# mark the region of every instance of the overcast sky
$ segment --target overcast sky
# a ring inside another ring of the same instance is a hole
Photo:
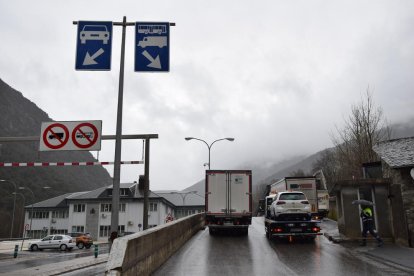
[[[207,146],[199,141],[185,141],[183,137],[192,136],[209,142],[226,137],[235,137],[235,142],[219,141],[211,149],[211,169],[249,168],[247,164],[275,162],[296,155],[311,154],[332,145],[330,134],[349,114],[351,105],[357,103],[368,86],[373,93],[375,103],[383,108],[385,115],[390,123],[413,121],[414,115],[413,101],[414,74],[414,1],[380,0],[334,1],[221,0],[199,1],[190,0],[112,1],[0,0],[0,78],[32,101],[57,121],[103,120],[103,135],[115,135],[121,36],[121,28],[115,25],[112,45],[112,70],[103,72],[75,71],[75,60],[77,28],[72,22],[81,20],[121,22],[125,15],[128,22],[145,21],[175,22],[176,26],[170,28],[170,73],[134,73],[134,27],[127,29],[124,97],[123,134],[159,134],[159,139],[151,142],[150,186],[152,190],[185,188],[202,179],[208,158]],[[123,141],[122,160],[142,160],[142,141]],[[121,168],[121,182],[135,181],[143,171],[143,165],[126,165]],[[103,141],[99,161],[114,161],[114,142]],[[114,168],[106,167],[112,176]]]

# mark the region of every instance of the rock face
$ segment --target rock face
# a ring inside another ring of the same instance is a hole
[[[13,181],[16,185],[29,187],[33,192],[36,198],[29,192],[22,190],[18,190],[23,196],[16,196],[16,216],[22,213],[23,197],[26,205],[69,192],[92,190],[113,183],[109,174],[102,166],[72,166],[70,167],[0,167],[0,179]],[[17,137],[40,136],[41,123],[53,121],[48,114],[39,108],[20,93],[12,88],[0,79],[0,137]],[[94,157],[88,152],[73,151],[57,152],[38,152],[39,142],[14,142],[12,143],[0,143],[0,162],[79,162],[96,161]],[[0,226],[0,238],[9,237],[13,205],[14,184],[3,181],[0,185],[0,220],[6,222]],[[18,224],[12,236],[17,236],[21,231]],[[46,186],[52,188],[45,190],[41,188]]]

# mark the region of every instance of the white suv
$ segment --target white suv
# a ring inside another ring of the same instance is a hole
[[[272,219],[277,220],[284,220],[282,221],[291,220],[296,220],[294,221],[303,220],[311,220],[311,208],[309,203],[304,193],[296,191],[294,192],[279,192],[274,199],[270,207],[270,215]]]

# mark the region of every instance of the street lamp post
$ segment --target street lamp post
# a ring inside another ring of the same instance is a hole
[[[184,218],[185,216],[184,212],[185,210],[185,198],[190,194],[195,194],[198,192],[196,191],[190,191],[188,192],[171,192],[171,194],[176,194],[180,195],[183,201],[183,207],[182,212]],[[188,216],[188,211],[187,214]]]
[[[23,209],[23,218],[24,216],[24,209],[25,203],[26,199],[25,201],[25,196],[21,193],[14,193],[12,194],[19,195],[21,196],[23,200],[23,205],[22,203]],[[19,225],[19,229],[22,229],[21,225],[21,221],[20,219]],[[23,234],[22,236],[24,236]]]
[[[218,139],[214,141],[210,144],[209,144],[205,141],[201,139],[193,137],[185,137],[186,142],[187,141],[192,140],[197,140],[203,142],[208,148],[208,167],[210,171],[211,165],[211,148],[213,145],[215,143],[219,141],[226,140],[230,141],[234,141],[236,139],[232,138],[224,138]]]
[[[27,190],[31,193],[33,200],[31,206],[30,227],[30,231],[32,231],[32,225],[33,213],[34,215],[33,210],[34,212],[33,208],[34,202],[36,200],[35,197],[34,193],[33,192],[30,188],[26,187],[20,187],[17,189],[22,190]],[[42,187],[42,189],[49,189],[52,187],[44,186],[46,187]]]
[[[33,201],[32,199],[31,209],[30,224],[30,231],[32,231],[32,225],[33,213],[34,215],[33,210],[33,205],[35,200],[35,196],[33,192],[30,188],[26,187],[19,187],[19,190],[28,190],[32,195],[32,197]]]
[[[196,191],[190,191],[188,192],[171,192],[171,194],[176,194],[180,195],[183,201],[183,206],[185,206],[185,198],[190,194],[195,194],[198,192]]]
[[[13,181],[9,180],[5,180],[1,179],[0,182],[8,182],[13,184],[15,189],[13,194],[14,194],[13,210],[12,217],[12,221],[10,233],[10,238],[12,238],[13,232],[14,223],[15,215],[15,208],[16,200],[17,186]]]

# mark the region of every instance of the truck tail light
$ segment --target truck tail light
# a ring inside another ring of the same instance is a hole
[[[283,229],[279,227],[277,227],[273,229],[273,232],[279,233],[283,232]]]
[[[313,227],[312,230],[314,232],[319,232],[320,230],[320,228],[318,227]]]
[[[284,201],[279,201],[275,204],[278,205],[286,204],[286,202]]]
[[[309,204],[309,202],[307,201],[301,201],[302,204]]]

